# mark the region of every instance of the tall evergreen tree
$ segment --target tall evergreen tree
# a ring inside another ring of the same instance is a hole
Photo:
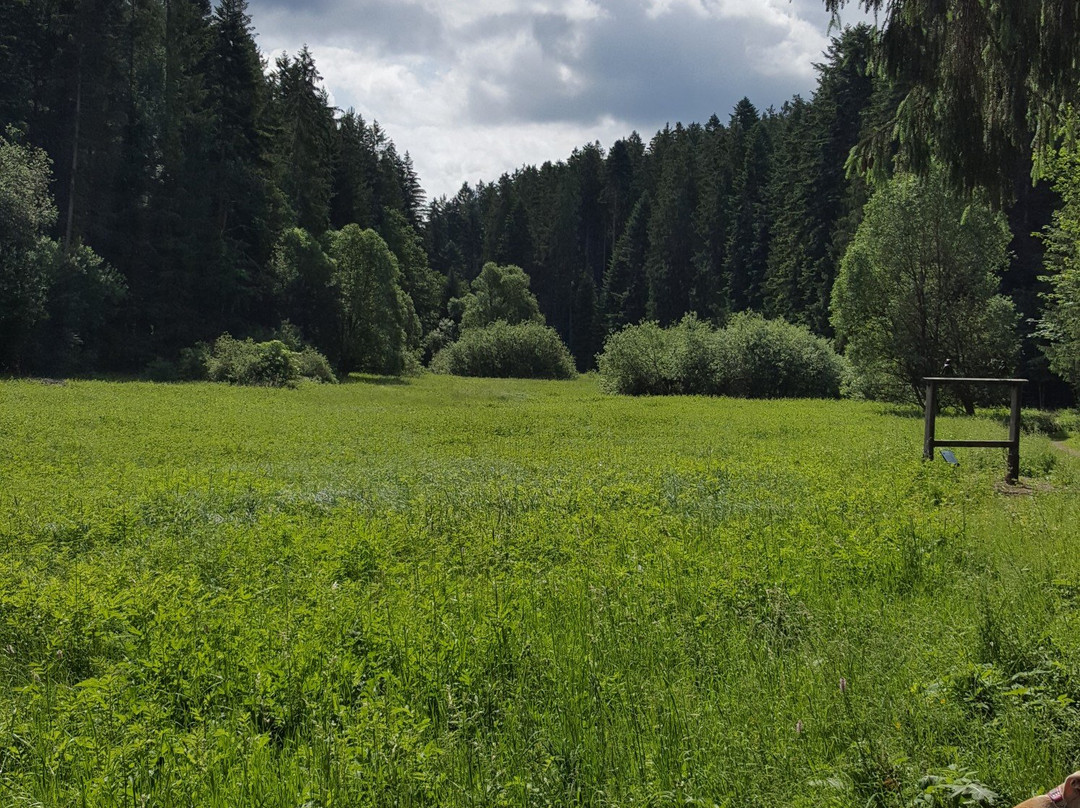
[[[213,17],[213,36],[208,55],[207,73],[211,122],[210,165],[212,172],[210,180],[213,255],[197,285],[199,299],[213,304],[206,312],[206,333],[219,333],[235,322],[268,322],[265,270],[269,263],[280,224],[270,170],[270,141],[266,128],[266,108],[268,89],[247,11],[247,0],[222,0]]]
[[[724,276],[729,234],[728,203],[732,190],[731,142],[729,132],[714,114],[705,125],[698,151],[696,170],[699,177],[700,189],[697,207],[694,212],[694,226],[697,236],[698,248],[694,256],[694,272],[690,305],[701,317],[722,320],[730,308]]]
[[[332,226],[339,229],[350,223],[356,223],[366,228],[375,225],[375,179],[378,172],[378,156],[363,118],[349,108],[337,122],[336,131],[335,162],[333,174],[333,194],[331,210]]]
[[[835,274],[867,196],[866,182],[857,177],[849,179],[844,167],[849,154],[859,139],[865,112],[870,106],[875,89],[868,65],[873,33],[866,25],[849,28],[831,42],[825,63],[817,65],[820,83],[809,106],[798,100],[786,108],[781,143],[776,151],[770,193],[775,220],[768,260],[766,309],[820,333],[828,333],[830,293]]]
[[[645,194],[639,198],[622,233],[616,243],[613,254],[605,275],[600,298],[600,315],[605,334],[611,333],[626,325],[639,323],[647,316],[648,284],[646,274],[646,264],[648,253],[648,227],[651,216],[649,195]]]
[[[692,216],[697,207],[697,186],[694,170],[694,151],[690,132],[678,123],[675,128],[653,143],[661,168],[648,226],[648,251],[646,261],[646,274],[648,286],[647,315],[665,325],[675,322],[690,309],[693,261],[698,250]]]
[[[281,189],[299,227],[319,235],[330,227],[330,205],[332,189],[333,154],[335,124],[327,93],[320,85],[321,78],[309,49],[305,45],[294,60],[283,54],[278,58],[272,80],[276,136],[276,152],[281,180]]]
[[[762,307],[770,232],[767,205],[767,189],[771,144],[766,124],[748,98],[743,98],[736,106],[731,122],[733,176],[727,214],[729,226],[724,269],[728,300],[733,311],[758,310]]]

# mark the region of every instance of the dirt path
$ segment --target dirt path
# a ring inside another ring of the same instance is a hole
[[[1056,448],[1068,454],[1076,457],[1080,457],[1080,449],[1078,449],[1068,445],[1062,441],[1051,441],[1051,444]]]

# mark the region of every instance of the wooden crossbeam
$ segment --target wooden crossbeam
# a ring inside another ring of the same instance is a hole
[[[1019,451],[1021,396],[1022,386],[1027,383],[1027,379],[1009,378],[1003,379],[989,378],[938,377],[925,377],[926,389],[926,400],[924,430],[924,459],[932,460],[934,456],[934,448],[942,446],[982,448],[1004,448],[1008,450],[1006,481],[1014,484],[1019,478]],[[937,440],[935,435],[938,406],[938,386],[951,384],[1010,385],[1010,415],[1008,440]]]

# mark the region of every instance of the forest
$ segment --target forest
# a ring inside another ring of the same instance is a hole
[[[844,347],[861,344],[854,321],[870,316],[853,303],[838,315],[834,286],[872,198],[911,204],[886,191],[911,172],[931,176],[965,213],[985,209],[989,228],[970,254],[986,258],[973,287],[986,288],[982,298],[953,294],[951,316],[964,321],[1000,292],[1000,322],[1017,339],[989,365],[953,356],[961,370],[1024,375],[1041,404],[1063,404],[1080,378],[1076,365],[1077,154],[1059,134],[1071,112],[1047,123],[1015,110],[1005,137],[984,137],[974,149],[958,133],[998,132],[979,109],[957,103],[949,121],[920,119],[913,102],[927,92],[916,65],[898,70],[889,50],[905,47],[900,23],[882,32],[864,25],[835,30],[812,95],[762,110],[748,98],[700,123],[676,123],[646,137],[634,132],[608,146],[585,143],[561,161],[528,167],[429,201],[412,162],[376,121],[332,106],[310,49],[270,59],[259,51],[245,0],[107,0],[53,3],[3,0],[0,71],[0,369],[15,374],[164,374],[182,366],[183,351],[225,335],[314,346],[340,371],[405,372],[458,336],[466,296],[488,262],[523,269],[543,319],[563,340],[579,370],[591,370],[608,337],[628,325],[651,321],[668,327],[690,314],[720,326],[742,311],[786,320]],[[878,232],[893,231],[884,200]],[[947,63],[932,79],[948,89]]]

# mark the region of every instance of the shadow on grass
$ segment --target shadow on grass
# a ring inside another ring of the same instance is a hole
[[[912,418],[922,420],[924,417],[924,409],[920,406],[909,404],[886,403],[882,408],[883,415],[905,418]]]
[[[1056,412],[1030,410],[1021,412],[1021,431],[1025,433],[1043,435],[1052,440],[1063,441],[1069,437],[1069,431],[1060,423]],[[995,411],[987,415],[1008,429],[1010,417],[1008,412]]]
[[[1053,440],[1066,440],[1070,433],[1066,425],[1061,423],[1060,414],[1056,412],[1029,409],[1021,411],[1021,429],[1022,433],[1043,435]],[[887,416],[924,420],[924,408],[908,404],[886,404],[881,410]],[[1010,414],[1008,408],[979,406],[976,411],[976,416],[988,419],[1000,424],[1003,429],[1007,429],[1010,421]],[[939,408],[939,416],[965,417],[964,409],[955,405],[945,405]]]
[[[351,373],[340,379],[340,383],[345,384],[363,384],[379,386],[406,386],[410,384],[410,380],[406,377]]]

